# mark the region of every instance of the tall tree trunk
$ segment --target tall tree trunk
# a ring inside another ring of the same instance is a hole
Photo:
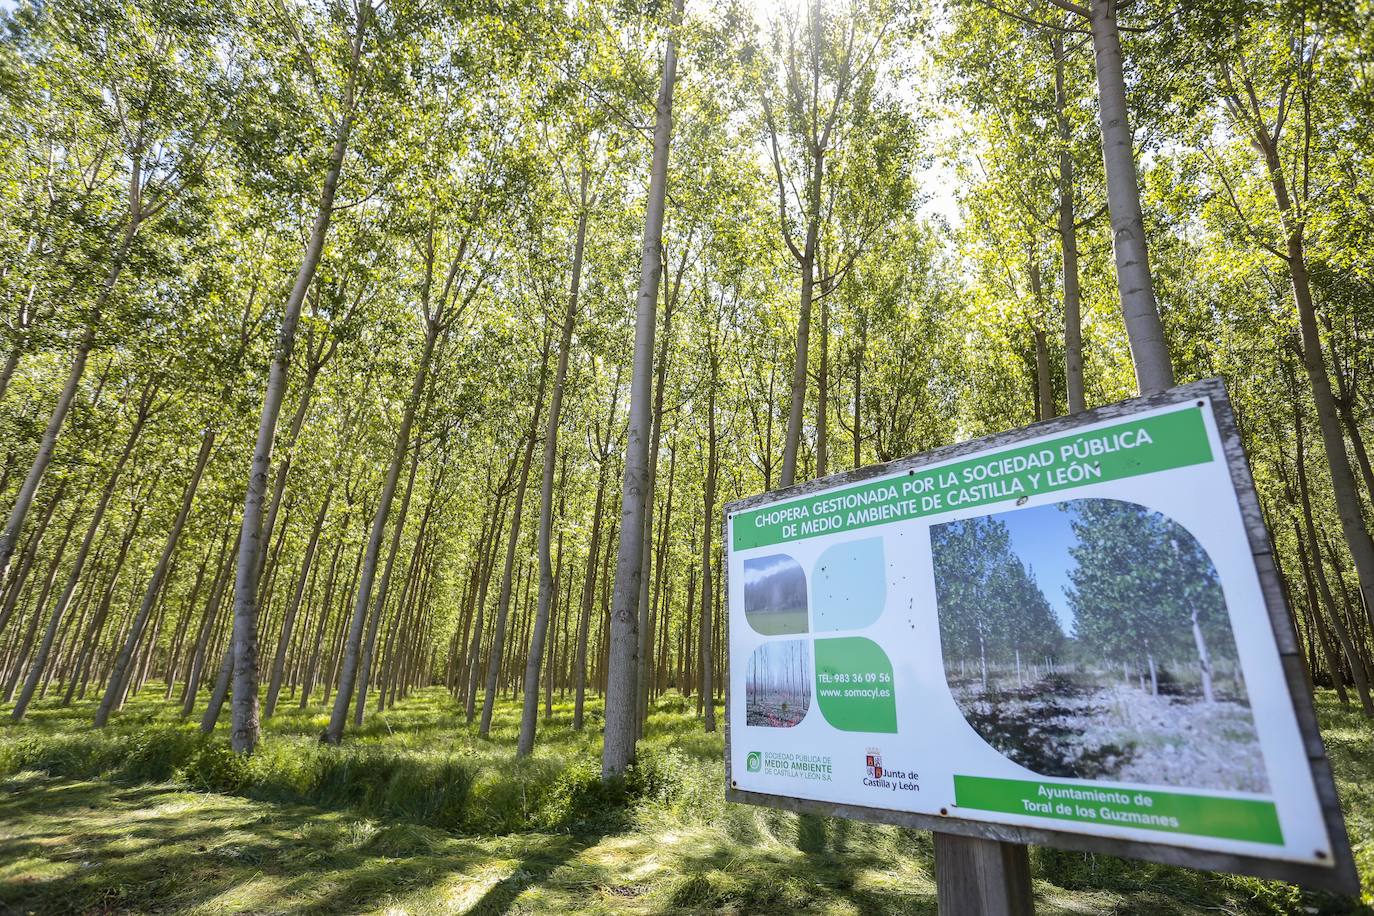
[[[278,462],[271,495],[262,529],[262,546],[259,553],[260,567],[267,551],[271,547],[277,518],[283,498],[293,458],[293,452],[308,413],[317,377],[323,366],[323,360],[317,361],[309,357],[314,354],[308,354],[305,377],[301,387],[300,400],[290,422],[283,446],[281,458]],[[258,574],[261,579],[262,571],[261,567]]]
[[[858,340],[854,356],[854,393],[852,423],[853,468],[857,469],[862,466],[862,424],[863,363],[866,356],[867,330],[867,313],[860,308],[858,319]]]
[[[186,521],[189,516],[197,489],[213,448],[215,435],[213,429],[207,428],[203,435],[193,472],[184,490],[180,507],[166,538],[162,552],[146,587],[142,602],[124,644],[114,662],[109,684],[95,715],[94,724],[96,728],[103,728],[116,704],[124,694],[128,667],[163,583]]]
[[[314,522],[292,596],[285,612],[270,675],[269,689],[264,703],[263,718],[269,718],[274,714],[282,683],[287,653],[291,640],[295,621],[305,589],[307,578],[311,574],[320,537],[332,497],[333,487],[328,486]]]
[[[43,579],[38,597],[29,616],[29,627],[20,647],[12,658],[11,667],[6,679],[3,701],[9,702],[17,686],[24,660],[29,651],[48,596],[55,582],[65,551],[80,515],[75,506],[66,525],[63,536],[58,545],[49,564],[47,572]]]
[[[47,531],[54,513],[65,492],[67,482],[65,480],[60,483],[45,509],[38,528],[30,534],[28,543],[21,557],[20,564],[16,573],[10,580],[8,592],[4,592],[4,601],[0,608],[0,633],[3,633],[17,606],[25,582],[36,559],[39,547]],[[82,502],[87,494],[82,493]]]
[[[829,357],[828,345],[829,331],[829,297],[821,296],[819,359],[817,382],[815,474],[817,478],[825,477],[828,472],[828,455]]]
[[[37,453],[12,507],[4,529],[0,534],[0,588],[9,582],[11,571],[11,560],[17,547],[25,519],[52,457],[67,414],[76,395],[90,351],[94,345],[95,327],[91,323],[83,336],[74,357],[65,383],[46,428]]]
[[[559,344],[559,351],[544,438],[538,538],[539,581],[538,604],[525,670],[523,707],[516,756],[523,757],[531,753],[534,747],[537,716],[539,678],[551,605],[556,587],[551,555],[555,466],[557,461],[558,432],[572,337],[577,316],[588,215],[588,195],[589,171],[584,165],[581,176],[581,196],[572,261],[571,284]]]
[[[1321,549],[1314,523],[1306,469],[1304,441],[1300,414],[1295,412],[1295,440],[1299,494],[1301,498],[1301,511],[1308,542],[1312,548],[1312,567],[1322,600],[1327,609],[1331,625],[1350,665],[1352,677],[1365,715],[1374,718],[1374,705],[1362,660],[1331,594],[1321,556]],[[1341,677],[1339,670],[1333,670],[1333,678]],[[1348,463],[1345,470],[1349,474]]]
[[[234,660],[233,632],[222,651],[220,665],[205,712],[202,717],[200,728],[203,734],[212,734],[221,711],[230,689]]]
[[[1356,396],[1353,386],[1343,367],[1338,355],[1333,352],[1332,364],[1336,383],[1336,396],[1334,400],[1347,435],[1368,496],[1374,501],[1374,468],[1371,464],[1364,438],[1359,422],[1354,412]],[[1327,325],[1329,334],[1331,329],[1328,321]]]
[[[361,727],[365,719],[367,694],[370,686],[376,650],[376,634],[386,608],[390,582],[401,544],[421,454],[421,444],[417,441],[412,457],[406,486],[393,528],[392,538],[382,576],[379,581],[367,639],[358,673],[358,695],[354,710],[354,727]],[[416,547],[418,551],[423,533],[423,526],[417,536]],[[398,604],[395,614],[400,615],[404,609]],[[434,503],[431,496],[430,507]]]
[[[1073,415],[1086,409],[1084,385],[1081,330],[1081,294],[1078,261],[1079,256],[1076,236],[1074,163],[1070,144],[1071,138],[1067,96],[1065,86],[1065,61],[1063,37],[1057,34],[1051,39],[1055,71],[1055,104],[1057,135],[1059,141],[1057,228],[1060,241],[1063,276],[1065,363],[1068,414]]]
[[[109,576],[94,623],[88,635],[89,648],[81,669],[78,698],[84,698],[88,672],[92,669],[111,603],[132,542],[139,526],[146,503],[140,503],[135,510],[131,521],[124,534]],[[68,704],[70,700],[64,699],[64,705]]]
[[[133,165],[128,183],[127,206],[124,228],[72,359],[65,382],[52,411],[38,450],[7,518],[5,527],[0,534],[0,589],[8,582],[11,572],[10,563],[18,544],[25,520],[43,478],[55,452],[57,442],[80,385],[90,354],[96,343],[96,335],[103,313],[125,267],[138,230],[146,215],[142,204],[143,182],[143,151],[140,147],[132,156]]]
[[[663,517],[659,525],[659,535],[654,557],[652,614],[649,616],[647,644],[651,650],[658,638],[657,634],[667,626],[660,618],[664,615],[666,606],[664,595],[664,568],[668,552],[674,494],[676,459],[676,437],[670,445],[670,460],[667,491]],[[641,737],[644,723],[647,718],[647,702],[650,696],[657,694],[658,667],[656,663],[651,677],[647,679],[646,688],[641,694],[641,705],[640,719]]]
[[[211,654],[211,647],[218,624],[224,596],[229,587],[238,550],[237,535],[231,552],[224,557],[208,601],[199,634],[193,649],[190,668],[182,699],[182,717],[189,716],[194,708],[200,683]]]
[[[361,4],[351,46],[349,68],[341,99],[338,125],[312,231],[285,308],[274,351],[249,476],[243,514],[235,585],[231,647],[233,686],[231,745],[236,752],[251,753],[258,739],[257,591],[260,555],[263,548],[263,512],[272,451],[302,306],[323,251],[350,137],[356,101],[355,90],[363,44],[371,13],[370,4]]]
[[[1262,130],[1256,133],[1257,142],[1263,152],[1273,192],[1285,233],[1288,256],[1286,261],[1299,319],[1302,361],[1309,380],[1344,538],[1354,562],[1367,619],[1374,627],[1374,544],[1364,520],[1359,494],[1352,471],[1326,365],[1307,268],[1303,222],[1293,205],[1275,142]]]
[[[1174,375],[1151,278],[1125,87],[1123,56],[1116,16],[1116,0],[1088,0],[1088,10],[1098,86],[1102,145],[1107,185],[1118,290],[1140,394],[1152,394],[1174,386]]]
[[[47,628],[30,666],[29,674],[10,717],[17,722],[23,719],[43,672],[54,639],[82,576],[85,562],[123,470],[145,426],[151,410],[151,404],[156,388],[150,383],[143,392],[133,427],[91,517],[87,530],[74,559],[65,587],[53,607]]]
[[[485,738],[489,733],[494,704],[501,680],[513,582],[514,568],[529,472],[546,390],[548,361],[552,335],[546,335],[543,347],[538,388],[530,428],[525,439],[525,447],[513,507],[511,529],[508,537],[496,618],[493,623],[491,644],[488,656],[484,697],[478,733]]]
[[[799,265],[801,272],[800,302],[795,353],[790,391],[789,414],[779,486],[786,489],[795,483],[803,420],[808,373],[809,336],[815,285],[815,260],[820,218],[819,214],[823,174],[824,149],[815,158],[814,173],[808,189],[808,220],[807,233]]]
[[[708,432],[706,475],[703,490],[704,499],[703,514],[701,605],[699,619],[699,656],[701,669],[700,696],[703,705],[704,725],[706,732],[715,732],[715,716],[713,700],[714,676],[713,666],[714,650],[712,642],[713,630],[712,561],[713,551],[712,540],[716,522],[715,507],[717,480],[717,438],[715,416],[717,362],[713,351],[710,355],[712,372],[708,387],[707,420]]]
[[[587,646],[590,629],[591,613],[594,602],[607,481],[607,462],[604,454],[599,466],[597,495],[594,507],[592,528],[588,546],[588,554],[582,587],[580,614],[575,638],[576,644],[573,676],[574,680],[574,702],[573,729],[579,731],[583,728],[586,685],[587,681]]]
[[[482,673],[481,662],[486,603],[491,577],[495,566],[496,546],[504,525],[505,510],[504,493],[498,498],[494,519],[494,525],[487,546],[474,607],[475,620],[467,660],[464,702],[465,710],[465,722],[470,725],[476,714],[475,707],[478,681]],[[506,480],[513,476],[517,458],[513,453]]]
[[[321,601],[315,627],[315,634],[306,655],[298,707],[303,710],[308,706],[320,665],[324,637],[328,624],[334,597],[338,563],[342,551],[343,539],[341,535],[335,546],[326,576],[324,596]],[[347,529],[347,516],[339,527],[341,532]]]
[[[204,583],[215,548],[214,541],[210,540],[200,564],[192,588],[180,614],[164,665],[164,701],[170,701],[174,691],[174,687],[181,670],[182,651],[192,618],[191,609],[195,607]]]
[[[431,320],[426,330],[425,342],[414,376],[379,501],[374,516],[359,579],[330,722],[321,739],[335,745],[342,739],[358,673],[362,637],[382,543],[402,464],[410,445],[413,423],[427,384],[429,368],[442,328],[440,321]],[[404,517],[398,518],[396,530],[398,535],[404,524]]]
[[[1036,362],[1037,402],[1037,419],[1044,420],[1055,417],[1057,413],[1050,374],[1050,364],[1045,332],[1035,328],[1033,334]]]
[[[639,624],[637,611],[643,567],[643,531],[648,482],[648,444],[656,310],[662,267],[662,232],[666,194],[668,158],[672,132],[672,103],[677,67],[676,30],[681,20],[684,0],[674,0],[656,107],[652,160],[636,309],[636,327],[625,464],[622,486],[621,525],[612,612],[602,765],[603,778],[617,776],[634,760],[635,751]]]

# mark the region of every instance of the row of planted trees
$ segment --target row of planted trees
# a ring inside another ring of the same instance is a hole
[[[99,694],[98,724],[149,683],[212,727],[228,704],[234,747],[251,751],[263,716],[327,701],[329,742],[419,684],[445,683],[484,735],[502,696],[523,698],[519,752],[530,753],[555,696],[572,696],[579,728],[589,692],[605,693],[605,772],[627,766],[653,697],[671,688],[693,696],[710,729],[723,672],[721,505],[740,496],[1220,372],[1231,382],[1311,670],[1370,705],[1372,566],[1363,308],[1369,299],[1366,106],[1359,31],[1336,12],[1276,4],[1183,12],[1065,2],[933,10],[860,3],[775,10],[761,26],[749,8],[508,5],[84,0],[58,7],[21,4],[7,15],[2,51],[0,290],[7,320],[0,387],[5,527],[0,536],[0,683],[16,720],[34,705]],[[932,195],[960,211],[955,225],[921,208]]]

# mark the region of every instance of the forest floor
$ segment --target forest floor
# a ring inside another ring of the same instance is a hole
[[[729,804],[722,801],[722,736],[702,734],[689,702],[672,694],[655,705],[641,750],[642,767],[609,795],[596,780],[599,716],[581,734],[570,729],[571,703],[555,704],[553,722],[541,727],[539,751],[527,762],[513,758],[518,706],[509,700],[498,705],[491,740],[479,739],[443,690],[422,691],[370,720],[339,749],[320,748],[315,739],[327,716],[323,707],[286,711],[270,721],[261,751],[245,764],[216,742],[203,742],[147,689],[104,734],[90,732],[90,703],[68,710],[39,705],[25,724],[0,726],[0,913],[188,913],[671,913],[720,912],[935,913],[931,839],[925,833]],[[1280,884],[1037,847],[1031,851],[1038,914],[1374,913],[1374,908]],[[1374,903],[1374,729],[1323,693],[1319,711],[1363,877],[1366,903]]]
[[[1198,695],[1152,695],[1149,691],[1117,682],[1104,684],[1067,675],[1053,675],[1018,688],[1013,685],[984,694],[972,680],[953,690],[956,702],[973,728],[988,742],[1017,763],[1045,776],[1115,779],[1120,781],[1251,792],[1269,791],[1250,706],[1221,697],[1208,705]]]

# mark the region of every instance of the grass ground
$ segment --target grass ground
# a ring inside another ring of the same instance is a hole
[[[935,913],[931,841],[926,833],[726,804],[722,799],[721,736],[701,734],[687,701],[671,695],[654,707],[638,771],[608,791],[596,780],[598,718],[582,734],[570,730],[571,706],[556,705],[533,759],[517,762],[513,754],[518,706],[499,704],[490,740],[479,739],[443,691],[423,691],[370,721],[342,750],[322,748],[315,741],[327,715],[322,708],[290,711],[269,722],[262,750],[247,764],[200,738],[147,690],[105,734],[88,730],[91,709],[39,706],[22,726],[0,725],[0,913],[184,912],[189,913],[681,913],[712,912]],[[1084,854],[1034,848],[1032,857],[1039,914],[1374,913],[1359,902],[1306,893],[1285,885]],[[1318,702],[1369,904],[1374,901],[1374,730],[1325,695]]]

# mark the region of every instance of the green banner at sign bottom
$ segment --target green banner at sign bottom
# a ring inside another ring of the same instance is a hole
[[[963,808],[1097,824],[1281,845],[1283,840],[1275,805],[1267,801],[1206,796],[1146,790],[1099,788],[1069,784],[954,775],[956,805]]]

